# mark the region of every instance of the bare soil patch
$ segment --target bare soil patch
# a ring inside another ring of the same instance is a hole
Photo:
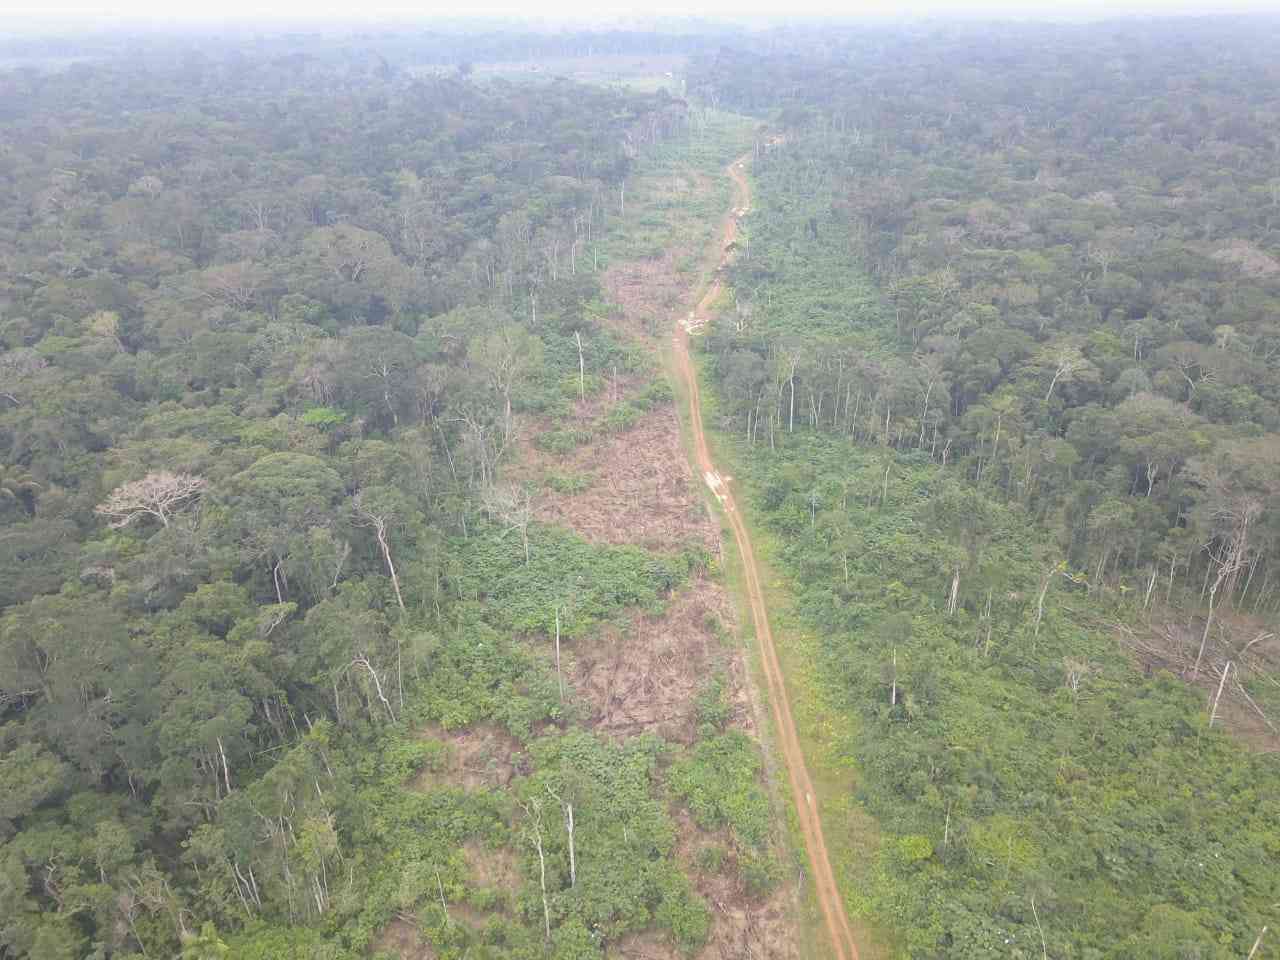
[[[799,960],[793,919],[798,909],[799,881],[781,883],[767,898],[752,897],[743,887],[732,842],[727,830],[708,833],[698,828],[689,815],[682,811],[676,814],[677,834],[677,854],[688,874],[694,878],[695,887],[712,912],[713,922],[707,945],[699,955],[704,960],[739,958],[758,958],[772,960]],[[714,843],[730,852],[722,868],[715,872],[699,870],[695,863],[698,851],[710,843]]]
[[[611,265],[603,274],[602,283],[609,302],[618,308],[610,314],[609,321],[614,330],[638,339],[648,339],[668,330],[672,320],[683,309],[689,294],[688,280],[677,267],[682,255],[668,248],[658,257]]]
[[[515,890],[519,884],[517,855],[508,848],[492,848],[473,842],[469,842],[463,845],[463,855],[472,877],[478,886],[492,889]]]
[[[654,550],[670,550],[691,542],[718,553],[719,532],[694,487],[693,473],[683,452],[675,406],[665,403],[642,415],[630,429],[605,435],[565,456],[550,455],[530,448],[522,457],[534,470],[566,472],[589,476],[592,480],[586,489],[575,493],[541,491],[534,503],[535,518],[542,522],[566,526],[593,543],[634,544]]]
[[[720,585],[700,576],[673,597],[661,615],[636,614],[624,628],[606,628],[599,637],[577,642],[570,674],[577,702],[587,711],[586,724],[602,732],[623,738],[650,731],[677,742],[692,743],[696,728],[695,699],[709,679],[721,674],[727,699],[734,707],[736,725],[749,729],[754,726],[739,649],[724,640],[732,628],[732,608]]]
[[[600,278],[607,300],[617,308],[609,318],[612,327],[619,332],[641,340],[652,340],[667,333],[675,320],[687,313],[695,301],[698,291],[687,267],[696,262],[703,271],[714,269],[719,260],[720,248],[713,243],[703,246],[701,240],[693,247],[670,242],[671,238],[665,235],[662,247],[652,255],[611,264]],[[712,182],[702,173],[687,177],[675,175],[661,188],[663,196],[669,203],[690,203],[714,189]],[[682,234],[684,244],[692,241]]]
[[[1206,637],[1203,618],[1189,622],[1168,611],[1157,611],[1141,630],[1118,624],[1118,637],[1147,674],[1166,670],[1202,691],[1207,709],[1215,717],[1214,722],[1248,747],[1266,753],[1280,752],[1280,717],[1267,709],[1269,697],[1255,697],[1247,688],[1256,682],[1280,689],[1280,636],[1260,618],[1229,611],[1215,612],[1214,621]],[[1087,690],[1087,671],[1081,685]]]
[[[574,422],[576,426],[589,427],[597,420],[605,416],[613,406],[639,392],[652,378],[650,374],[629,373],[625,371],[602,369],[592,372],[603,380],[602,387],[580,400],[575,396],[572,401]],[[566,424],[550,420],[537,421],[537,430]]]
[[[398,918],[391,921],[373,942],[371,951],[375,954],[382,952],[389,953],[404,960],[435,960],[436,955],[433,949],[421,938],[415,925],[407,920]]]
[[[1280,262],[1274,256],[1244,238],[1234,238],[1225,242],[1214,252],[1210,254],[1211,258],[1234,266],[1245,276],[1255,278],[1264,278],[1280,273]]]
[[[743,895],[727,892],[722,896],[708,895],[701,880],[697,885],[712,913],[712,925],[707,944],[695,956],[697,960],[798,960],[793,915],[797,908],[794,889],[779,890],[763,902],[754,903]],[[687,960],[687,956],[665,936],[654,930],[623,937],[606,952],[612,960]]]
[[[414,779],[412,788],[423,790],[446,783],[470,790],[489,789],[507,786],[513,777],[522,771],[523,754],[520,742],[505,731],[491,725],[480,725],[460,730],[448,731],[433,725],[418,730],[419,737],[445,742],[447,749],[447,756],[443,770],[425,770]]]

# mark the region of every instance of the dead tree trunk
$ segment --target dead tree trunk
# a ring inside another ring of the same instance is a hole
[[[1232,668],[1232,662],[1228,661],[1224,666],[1219,685],[1213,701],[1208,725],[1211,729],[1215,721],[1220,700],[1228,675]]]
[[[580,401],[585,401],[585,366],[582,342],[580,332],[575,331],[574,336],[578,352],[579,362],[579,375]]]
[[[1192,680],[1197,679],[1213,619],[1215,597],[1222,579],[1221,575],[1209,590],[1209,597],[1208,610],[1201,641],[1192,672]]]
[[[1033,634],[1033,639],[1038,638],[1038,634],[1042,623],[1043,617],[1045,600],[1047,592],[1051,583],[1055,568],[1050,568],[1042,577],[1037,599],[1037,611]]]
[[[385,695],[379,675],[373,667],[367,657],[362,656],[353,659],[351,666],[361,666],[366,670],[373,681],[377,697],[387,711],[391,721],[395,722],[395,715],[391,704]]]
[[[374,522],[376,536],[393,584],[394,591],[399,608],[402,612],[406,609],[402,594],[401,586],[397,571],[395,567],[386,534],[386,523],[384,518],[378,516]]]
[[[568,837],[571,887],[576,887],[576,859],[575,826],[573,804],[566,801],[548,787],[547,793],[561,806],[565,819],[566,832]]]
[[[542,836],[541,803],[535,798],[528,804],[520,803],[526,814],[526,822],[527,836],[537,852],[540,870],[540,885],[544,916],[544,930],[546,942],[551,940],[549,902],[547,893],[545,855]]]
[[[564,701],[564,684],[561,666],[561,616],[560,607],[557,605],[555,612],[555,656],[559,695],[559,699],[562,705]]]

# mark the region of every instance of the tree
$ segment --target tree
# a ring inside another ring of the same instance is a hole
[[[494,330],[475,337],[468,346],[468,359],[482,371],[491,389],[495,391],[503,402],[503,426],[504,440],[510,437],[512,426],[512,397],[542,365],[543,345],[540,339],[518,324],[507,323]]]
[[[1248,440],[1231,440],[1219,445],[1211,458],[1195,458],[1187,462],[1185,475],[1198,491],[1191,519],[1218,571],[1217,581],[1227,598],[1234,596],[1244,572],[1260,553],[1273,549],[1275,532],[1260,522],[1275,512],[1280,494],[1280,444],[1272,436]],[[1262,546],[1254,541],[1257,535],[1268,537]]]
[[[33,349],[26,347],[21,347],[0,353],[0,399],[14,406],[22,406],[31,378],[47,366],[47,360]]]
[[[1198,677],[1213,618],[1215,603],[1219,596],[1229,603],[1233,602],[1242,576],[1263,554],[1275,549],[1275,532],[1262,525],[1263,518],[1274,513],[1280,493],[1280,445],[1272,436],[1257,439],[1229,441],[1218,448],[1213,459],[1196,459],[1188,462],[1186,474],[1200,490],[1192,517],[1209,561],[1205,580],[1212,574],[1205,625],[1191,676]],[[1265,547],[1259,547],[1254,538],[1260,532],[1271,534]]]
[[[1038,358],[1038,363],[1051,374],[1050,381],[1044,399],[1046,403],[1051,399],[1054,390],[1059,382],[1070,382],[1092,367],[1076,345],[1066,342],[1043,349]]]
[[[358,491],[351,501],[359,524],[369,527],[374,531],[377,542],[393,586],[398,606],[403,613],[405,607],[400,581],[393,559],[389,539],[389,530],[402,523],[411,511],[407,502],[397,489],[384,486],[374,486]]]
[[[0,821],[19,820],[35,811],[40,805],[58,794],[67,786],[71,772],[66,765],[36,743],[24,743],[0,759]]]
[[[6,501],[13,504],[21,504],[30,514],[36,492],[41,488],[41,484],[28,472],[12,466],[0,465],[0,506]]]
[[[261,458],[244,471],[229,478],[216,497],[223,529],[246,561],[268,559],[277,601],[284,602],[287,585],[286,559],[307,550],[306,536],[312,528],[331,525],[342,490],[342,482],[337,473],[321,459],[306,454],[274,453]]]
[[[230,955],[230,948],[220,937],[214,924],[208,920],[202,924],[199,933],[190,933],[182,938],[181,960],[222,960]]]
[[[164,527],[168,527],[173,517],[203,493],[207,485],[205,479],[191,474],[161,471],[148,474],[140,480],[129,482],[115,489],[104,502],[95,507],[95,512],[109,519],[109,526],[115,529],[126,527],[135,520],[148,517],[158,520]]]
[[[384,327],[359,327],[350,331],[342,343],[343,351],[332,358],[334,379],[344,398],[357,406],[381,424],[393,428],[399,426],[401,414],[412,411],[417,367],[412,340],[402,332]]]
[[[530,493],[526,488],[514,485],[500,487],[496,486],[488,488],[485,493],[485,507],[506,525],[503,536],[515,530],[519,532],[522,540],[525,564],[529,564],[530,552],[528,529],[533,517],[533,509]]]
[[[533,846],[537,854],[539,866],[539,879],[544,918],[544,934],[547,941],[551,939],[550,909],[547,888],[546,865],[543,830],[542,799],[534,796],[526,803],[521,801],[520,805],[526,814],[522,822],[522,833],[526,841]]]

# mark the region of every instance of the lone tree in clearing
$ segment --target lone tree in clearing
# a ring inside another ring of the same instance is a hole
[[[163,526],[168,527],[172,517],[204,490],[207,481],[192,474],[161,471],[148,474],[141,479],[127,483],[115,489],[104,502],[95,508],[95,512],[109,519],[109,526],[114,529],[126,527],[136,519],[150,516],[158,520]]]

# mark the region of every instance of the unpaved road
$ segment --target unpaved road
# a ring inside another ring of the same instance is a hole
[[[767,685],[778,742],[785,763],[820,906],[828,930],[835,960],[858,960],[858,953],[831,867],[813,789],[802,754],[781,669],[777,657],[750,535],[738,512],[729,481],[713,465],[704,434],[697,377],[690,356],[688,327],[699,327],[708,320],[708,309],[723,288],[718,275],[699,301],[688,324],[677,324],[674,339],[674,363],[687,388],[689,399],[689,421],[694,443],[695,465],[719,501],[730,524],[743,565],[744,577]],[[750,189],[744,172],[749,154],[731,163],[726,171],[734,184],[733,209],[727,214],[718,240],[723,251],[720,264],[727,263],[733,252],[724,249],[737,237],[737,211],[749,209]]]

